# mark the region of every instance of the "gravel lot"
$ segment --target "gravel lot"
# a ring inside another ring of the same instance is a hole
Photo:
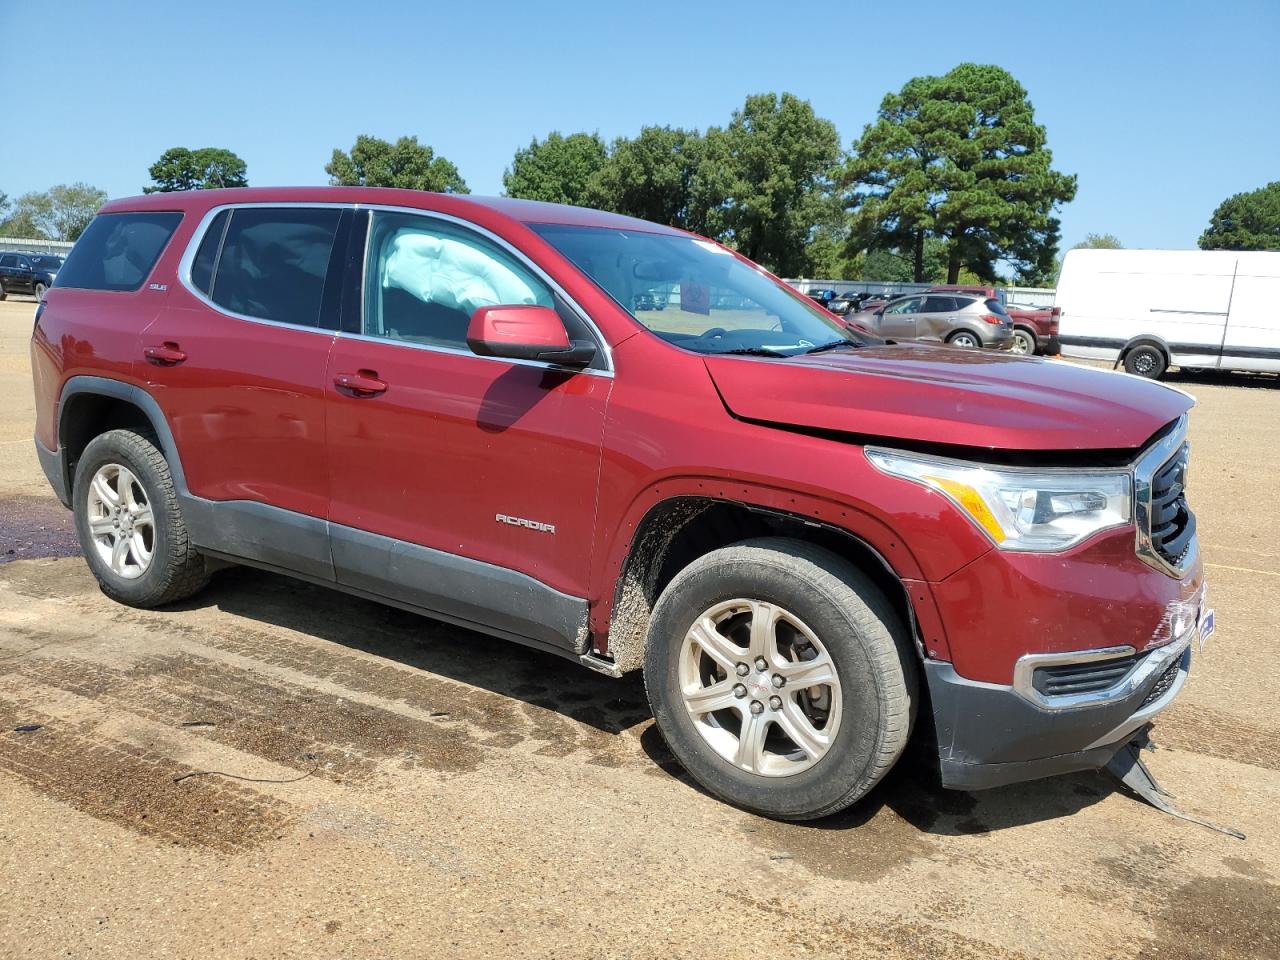
[[[1273,489],[1280,466],[1280,382],[1260,378],[1181,381],[1201,401],[1192,416],[1193,489],[1219,628],[1177,706],[1157,724],[1150,765],[1186,809],[1245,831],[1243,842],[1168,817],[1115,791],[1102,775],[1078,775],[971,795],[940,790],[923,762],[905,763],[869,798],[838,818],[800,827],[757,819],[706,797],[678,770],[652,726],[640,683],[603,678],[554,658],[258,571],[226,570],[206,593],[178,609],[138,612],[106,601],[78,557],[67,514],[51,499],[31,447],[33,411],[27,349],[33,303],[10,298],[0,312],[0,956],[431,957],[953,957],[1280,957],[1280,666],[1275,610],[1266,599],[1280,584],[1280,509]]]

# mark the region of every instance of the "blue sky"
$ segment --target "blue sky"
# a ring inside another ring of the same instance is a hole
[[[497,193],[514,150],[551,131],[596,130],[608,139],[651,123],[701,127],[724,123],[749,93],[787,90],[811,100],[818,114],[835,122],[846,147],[872,118],[882,97],[914,75],[940,73],[965,60],[1000,64],[1027,88],[1060,170],[1079,174],[1078,198],[1062,211],[1064,241],[1071,245],[1088,232],[1113,232],[1128,246],[1191,248],[1221,198],[1280,178],[1279,2],[992,3],[973,7],[952,3],[833,3],[562,2],[275,2],[148,3],[60,0],[50,4],[0,0],[0,77],[7,109],[0,141],[0,189],[13,196],[62,182],[85,180],[117,196],[140,193],[148,167],[168,146],[226,146],[245,158],[253,185],[324,183],[323,167],[334,147],[348,148],[360,132],[388,138],[414,134],[456,163],[475,193]]]

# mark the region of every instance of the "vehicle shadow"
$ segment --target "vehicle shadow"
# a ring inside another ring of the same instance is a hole
[[[219,572],[204,593],[171,609],[215,608],[243,619],[282,628],[421,670],[428,679],[442,677],[504,697],[548,709],[613,736],[648,724],[639,737],[640,748],[658,769],[696,791],[706,793],[679,764],[653,723],[639,674],[616,679],[596,674],[563,658],[322,587],[246,567],[234,567]],[[928,729],[919,727],[910,747],[889,775],[868,796],[841,813],[816,821],[778,826],[798,830],[850,830],[865,826],[888,812],[917,833],[945,836],[980,834],[1068,816],[1107,797],[1115,789],[1104,775],[1093,773],[1076,774],[973,793],[950,791],[941,786]],[[351,664],[315,665],[341,683],[341,672]],[[273,636],[263,643],[303,643]],[[313,652],[309,645],[299,652],[304,658]]]
[[[822,819],[781,824],[784,828],[808,831],[840,831],[861,829],[889,812],[919,833],[941,836],[956,836],[982,834],[1070,816],[1116,792],[1110,780],[1103,774],[1090,771],[971,793],[946,789],[942,786],[930,737],[920,729],[900,761],[868,795],[845,810]],[[667,747],[656,727],[650,727],[641,735],[641,745],[655,765],[700,793],[708,794],[683,769]]]
[[[1201,370],[1193,372],[1182,370],[1175,370],[1166,373],[1161,380],[1170,384],[1189,388],[1199,385],[1209,385],[1274,390],[1280,389],[1280,377],[1274,374],[1209,370]]]
[[[614,679],[594,672],[567,659],[326,588],[247,567],[233,567],[218,572],[207,589],[190,600],[167,609],[196,609],[213,607],[241,618],[290,630],[382,658],[505,697],[557,711],[604,732],[615,735],[647,721],[651,715],[639,676]],[[289,639],[272,637],[269,643],[290,644]]]

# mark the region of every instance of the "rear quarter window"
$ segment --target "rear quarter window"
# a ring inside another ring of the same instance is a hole
[[[985,302],[985,306],[994,314],[998,316],[1007,316],[1007,313],[1004,307],[998,300],[992,299],[987,299]]]
[[[115,291],[133,291],[140,287],[153,268],[183,217],[179,212],[137,212],[133,213],[100,214],[94,219],[68,255],[54,282],[54,287]]]

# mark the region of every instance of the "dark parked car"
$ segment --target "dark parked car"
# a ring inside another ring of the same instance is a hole
[[[50,255],[8,252],[0,254],[0,300],[9,294],[29,294],[41,299],[52,284],[63,262],[62,258]]]
[[[379,188],[201,190],[111,201],[87,228],[34,317],[35,449],[56,496],[71,509],[86,562],[107,597],[144,609],[190,598],[225,564],[257,566],[522,643],[611,676],[642,670],[656,726],[685,771],[714,794],[768,817],[805,820],[847,808],[885,776],[921,725],[946,786],[968,790],[1122,762],[1187,680],[1192,643],[1210,630],[1194,519],[1185,496],[1187,393],[1104,371],[860,335],[730,249],[673,228],[570,206]],[[441,640],[484,677],[501,653],[464,635]],[[636,309],[636,293],[678,283],[682,299],[661,312]]]

